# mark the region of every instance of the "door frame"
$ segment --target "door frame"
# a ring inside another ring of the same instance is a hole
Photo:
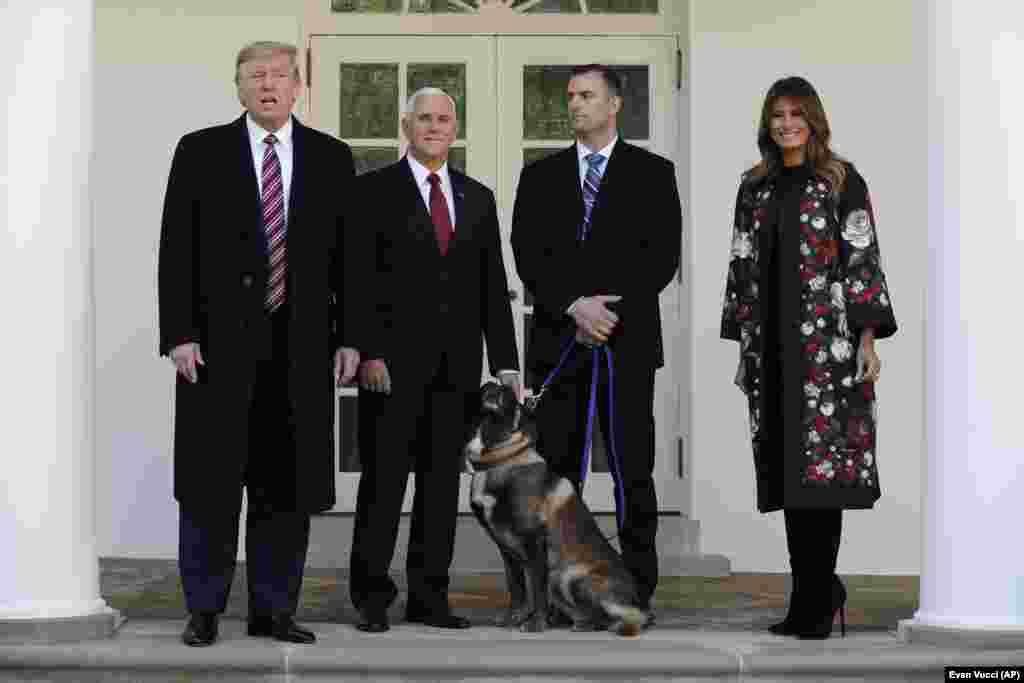
[[[522,33],[454,33],[450,34],[408,35],[399,34],[371,36],[359,33],[331,34],[309,34],[307,40],[307,76],[314,65],[314,39],[337,38],[351,40],[371,37],[377,40],[396,39],[408,44],[418,39],[493,38],[494,51],[491,63],[496,83],[493,104],[496,133],[496,148],[490,155],[494,163],[468,164],[471,175],[495,190],[502,230],[502,242],[510,278],[510,286],[521,294],[513,303],[516,313],[516,332],[521,358],[523,353],[522,288],[514,269],[508,238],[512,207],[520,166],[506,179],[506,132],[499,122],[504,74],[500,52],[502,41],[528,39],[586,39],[645,38],[670,39],[676,42],[679,61],[676,66],[680,71],[672,109],[680,124],[672,131],[670,149],[657,144],[654,150],[676,162],[677,180],[684,203],[684,224],[687,194],[682,171],[688,131],[685,121],[688,114],[680,35],[663,33],[643,35],[623,33],[615,36],[582,34],[558,35],[549,32],[533,35]],[[658,374],[658,384],[671,383],[674,395],[662,412],[662,419],[656,422],[657,460],[664,472],[656,481],[661,512],[688,514],[691,506],[691,487],[682,458],[688,427],[688,360],[685,328],[689,306],[685,296],[686,262],[682,259],[673,301],[663,313],[676,313],[664,316],[663,331],[666,349],[666,365]],[[322,130],[326,127],[314,116],[314,101],[318,78],[307,78],[305,105],[306,117],[310,124]],[[349,483],[340,487],[336,512],[352,512],[355,507],[355,484]],[[340,468],[340,426],[338,416],[338,398],[356,395],[355,389],[342,388],[337,391],[335,427],[336,473]],[[597,511],[603,511],[610,499],[610,481],[598,498]],[[460,487],[460,512],[468,511],[468,481]],[[414,50],[406,50],[397,61],[423,61]],[[403,510],[411,511],[411,477]],[[671,127],[671,118],[665,117],[664,126]],[[610,65],[624,61],[617,59],[609,59]],[[467,91],[472,98],[473,91],[467,84]],[[688,239],[684,231],[684,252]],[[589,486],[588,493],[600,487]],[[357,480],[358,474],[346,476]],[[671,471],[675,476],[664,476]]]

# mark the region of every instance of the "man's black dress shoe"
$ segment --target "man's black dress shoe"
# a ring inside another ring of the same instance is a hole
[[[386,610],[379,608],[372,608],[368,607],[359,610],[359,619],[356,625],[357,630],[369,633],[380,633],[390,631]]]
[[[410,623],[417,623],[440,628],[453,629],[468,629],[471,625],[468,619],[453,614],[449,611],[421,612],[416,612],[406,611],[406,621]]]
[[[218,635],[218,615],[214,613],[192,613],[181,637],[184,644],[194,647],[208,646],[214,643]]]
[[[310,644],[316,641],[315,633],[297,624],[291,615],[284,615],[274,618],[263,616],[249,618],[247,631],[248,635],[259,637],[272,637],[279,641],[300,644]]]

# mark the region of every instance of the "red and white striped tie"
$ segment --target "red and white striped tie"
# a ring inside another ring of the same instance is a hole
[[[274,147],[278,139],[272,133],[263,140],[266,145],[262,167],[262,208],[263,222],[266,235],[269,264],[269,276],[267,284],[265,304],[267,310],[272,313],[278,309],[285,300],[286,279],[286,244],[283,182],[280,163]]]

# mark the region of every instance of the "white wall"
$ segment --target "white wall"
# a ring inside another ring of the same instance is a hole
[[[172,154],[178,137],[191,130],[231,120],[241,112],[233,83],[235,54],[244,43],[260,39],[299,41],[297,9],[269,0],[189,0],[137,2],[99,0],[96,11],[94,214],[96,326],[96,430],[98,551],[101,556],[176,557],[177,507],[172,496],[171,422],[172,418],[173,370],[166,359],[157,358],[156,265],[162,202]]]
[[[715,0],[693,0],[691,20],[691,234],[692,386],[691,439],[694,515],[702,524],[702,551],[730,556],[734,571],[789,571],[781,512],[765,516],[756,512],[753,466],[744,399],[732,382],[738,354],[735,343],[719,340],[718,333],[735,195],[740,173],[757,160],[756,125],[765,92],[775,79],[788,75],[805,75],[820,93],[831,122],[835,149],[854,162],[867,180],[874,203],[884,263],[901,331],[878,346],[884,369],[879,386],[879,474],[883,495],[873,511],[846,512],[838,571],[853,573],[918,573],[920,565],[920,479],[923,455],[923,288],[926,277],[926,167],[925,84],[927,75],[923,13],[920,0],[862,0],[858,2],[816,2],[809,0],[734,3]]]

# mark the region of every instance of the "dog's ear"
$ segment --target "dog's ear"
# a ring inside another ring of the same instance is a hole
[[[488,382],[481,387],[481,411],[484,413],[496,413],[502,410],[503,395],[502,386],[494,382]]]

